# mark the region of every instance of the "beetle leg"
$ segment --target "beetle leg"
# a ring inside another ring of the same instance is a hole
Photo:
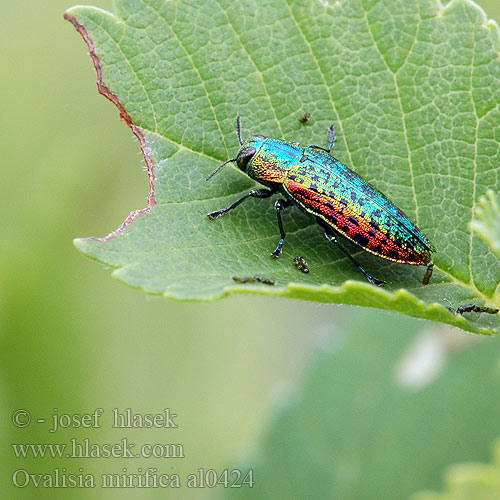
[[[267,198],[275,194],[276,190],[260,189],[254,189],[249,192],[235,202],[231,205],[225,208],[207,214],[208,218],[214,219],[218,218],[239,205],[244,201],[250,197],[261,198]]]
[[[373,284],[378,286],[382,286],[386,284],[386,282],[382,280],[378,280],[365,271],[356,259],[355,259],[341,246],[333,232],[326,230],[325,233],[325,237],[332,243],[336,244],[339,249],[341,250],[344,255],[350,259],[366,278],[369,282]]]
[[[334,147],[335,142],[336,138],[335,131],[335,126],[333,121],[329,126],[328,129],[329,144],[328,145],[327,152],[331,153],[330,152]]]
[[[432,259],[431,261],[428,265],[424,276],[422,280],[422,284],[425,285],[429,284],[430,279],[432,275],[433,271],[434,263],[433,265]]]
[[[281,211],[286,208],[291,204],[290,200],[286,199],[278,199],[275,203],[275,207],[277,216],[278,224],[281,238],[276,248],[271,255],[276,258],[279,258],[282,252],[282,249],[286,235],[283,226],[281,216]]]
[[[327,129],[328,131],[329,142],[327,148],[323,148],[323,147],[312,144],[306,146],[306,148],[310,148],[330,153],[334,146],[336,138],[335,131],[335,127],[333,122],[332,122]]]

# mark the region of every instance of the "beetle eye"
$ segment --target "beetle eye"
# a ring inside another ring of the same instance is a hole
[[[252,147],[248,147],[248,148],[243,149],[239,152],[237,157],[236,162],[238,166],[241,170],[245,170],[246,167],[248,163],[252,158],[256,152],[256,148]]]

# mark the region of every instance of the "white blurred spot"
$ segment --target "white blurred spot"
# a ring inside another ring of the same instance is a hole
[[[441,331],[433,329],[425,331],[417,337],[404,354],[395,367],[397,381],[401,386],[416,390],[421,388],[433,381],[443,369],[445,363],[446,355],[449,349],[448,343]]]

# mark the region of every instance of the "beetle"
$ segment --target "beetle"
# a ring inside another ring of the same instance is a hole
[[[280,235],[279,243],[271,255],[277,258],[281,255],[286,234],[283,227],[281,212],[292,204],[314,217],[325,233],[326,238],[337,247],[361,272],[370,283],[381,286],[387,283],[371,276],[343,246],[339,241],[338,235],[342,235],[363,249],[382,258],[398,263],[427,266],[422,283],[427,285],[432,275],[433,265],[431,254],[436,249],[418,227],[382,193],[330,154],[335,142],[335,130],[333,122],[328,128],[329,145],[325,148],[315,145],[300,146],[296,141],[292,143],[255,134],[243,142],[241,131],[241,120],[238,115],[236,123],[240,148],[235,158],[228,159],[217,167],[206,179],[208,181],[227,164],[233,162],[249,177],[264,185],[268,189],[253,189],[229,206],[207,214],[213,220],[235,208],[248,198],[267,198],[278,193],[283,196],[274,203]]]

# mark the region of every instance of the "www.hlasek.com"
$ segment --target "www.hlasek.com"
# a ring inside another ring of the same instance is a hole
[[[81,440],[73,438],[67,443],[43,443],[39,444],[31,443],[19,443],[11,445],[16,458],[185,458],[183,445],[179,443],[145,443],[138,447],[133,443],[129,442],[127,438],[123,438],[119,443],[93,443],[88,437]]]

